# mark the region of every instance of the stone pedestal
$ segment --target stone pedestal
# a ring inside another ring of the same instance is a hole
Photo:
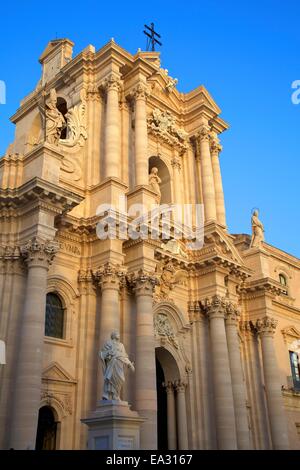
[[[96,410],[88,417],[80,420],[88,426],[88,450],[140,450],[140,426],[145,420],[139,416],[137,412],[130,410],[130,405],[126,401],[106,400],[102,400],[98,402]]]

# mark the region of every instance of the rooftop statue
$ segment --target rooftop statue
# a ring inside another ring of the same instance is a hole
[[[261,221],[259,220],[258,215],[259,214],[258,210],[254,210],[252,216],[251,220],[252,226],[252,235],[250,247],[260,247],[262,243],[264,240],[264,227]]]

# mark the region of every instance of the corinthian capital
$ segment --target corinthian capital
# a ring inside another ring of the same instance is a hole
[[[140,82],[131,90],[130,95],[131,96],[136,100],[141,99],[146,100],[150,93],[149,89],[146,83]]]
[[[222,146],[220,143],[220,141],[216,133],[214,132],[209,133],[210,145],[211,153],[214,154],[219,154],[222,150]]]
[[[202,301],[201,304],[203,308],[206,313],[210,318],[213,317],[219,316],[224,318],[225,316],[227,304],[225,298],[218,295],[213,296]]]
[[[155,286],[159,284],[157,277],[154,274],[146,272],[142,270],[139,270],[136,274],[132,274],[128,279],[130,284],[134,291],[136,295],[147,295],[152,296],[154,291]]]
[[[176,380],[174,384],[175,388],[177,393],[184,393],[187,386],[187,383],[186,383],[181,380]]]
[[[120,265],[107,262],[104,266],[94,273],[94,277],[98,285],[103,289],[108,288],[119,289],[121,284],[125,281],[125,276],[124,269]]]
[[[119,91],[121,88],[121,82],[120,78],[117,74],[113,73],[111,73],[104,81],[102,84],[102,88],[106,90],[107,91],[111,90],[115,90]]]
[[[196,139],[202,141],[209,141],[210,135],[210,128],[208,125],[204,124],[202,124],[197,134],[196,135]]]
[[[271,317],[266,316],[261,319],[257,319],[255,326],[258,333],[258,334],[263,335],[273,336],[275,333],[276,328],[278,321],[275,319]]]
[[[51,240],[39,240],[35,237],[28,241],[26,245],[25,245],[20,248],[21,254],[28,266],[35,265],[43,265],[47,267],[50,265],[55,255],[59,249],[59,243],[55,241]]]
[[[230,302],[229,301],[226,305],[226,317],[225,315],[226,323],[229,324],[233,324],[236,326],[238,326],[240,317],[240,312],[236,305]]]

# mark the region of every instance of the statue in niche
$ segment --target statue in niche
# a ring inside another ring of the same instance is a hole
[[[251,220],[252,226],[252,235],[250,247],[260,247],[262,243],[264,240],[264,227],[261,221],[259,220],[258,215],[259,214],[258,210],[254,210],[252,216]]]
[[[41,110],[45,120],[45,137],[47,142],[51,144],[58,145],[59,141],[62,131],[66,126],[66,122],[64,117],[62,113],[57,109],[57,98],[56,91],[53,87],[50,91],[50,96],[45,102],[45,107]]]
[[[124,367],[127,366],[134,372],[134,364],[130,361],[123,345],[120,341],[119,332],[115,331],[111,333],[111,339],[104,344],[103,349],[99,351],[99,356],[102,362],[103,368],[104,384],[102,398],[104,400],[115,400],[120,401],[120,393],[125,380]]]
[[[151,188],[158,196],[159,202],[161,198],[160,184],[161,182],[160,176],[159,178],[158,174],[158,169],[155,167],[153,167],[149,175],[149,185]]]

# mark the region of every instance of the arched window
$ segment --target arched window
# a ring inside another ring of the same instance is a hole
[[[286,286],[287,286],[287,280],[285,275],[283,274],[279,274],[279,280],[281,285]]]
[[[60,298],[57,294],[53,293],[48,293],[46,299],[46,306],[45,329],[45,336],[59,338],[64,338],[64,310],[62,302]]]
[[[68,111],[67,107],[67,103],[62,97],[58,97],[57,100],[57,104],[56,106],[63,116],[67,124],[67,118],[66,116]],[[66,139],[67,137],[67,127],[66,127],[62,130],[61,134],[60,139]]]

